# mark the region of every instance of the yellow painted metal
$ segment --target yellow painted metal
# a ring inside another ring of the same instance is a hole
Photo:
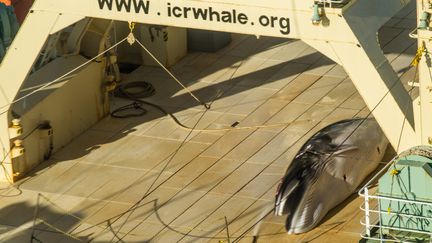
[[[417,132],[419,141],[418,142],[419,144],[428,145],[432,145],[432,81],[432,74],[431,55],[432,45],[430,40],[432,40],[432,33],[429,22],[428,27],[424,29],[417,29],[418,46],[424,49],[422,53],[422,57],[419,61],[419,99],[419,116],[416,116]],[[432,12],[432,6],[430,1],[417,0],[417,8],[418,24],[423,12]]]
[[[12,110],[18,114],[23,114],[22,126],[24,131],[25,138],[21,144],[25,151],[23,158],[12,162],[14,167],[14,172],[19,172],[20,174],[14,177],[14,180],[21,178],[27,172],[36,166],[47,157],[50,153],[55,152],[67,144],[75,137],[79,135],[106,115],[109,111],[105,109],[105,105],[108,101],[105,96],[105,90],[103,86],[103,72],[100,70],[104,67],[104,63],[92,62],[87,67],[52,86],[48,90],[38,93],[12,105]],[[51,80],[55,77],[87,60],[80,56],[72,56],[65,58],[58,58],[31,75],[22,88],[19,97],[23,96],[29,91]],[[48,120],[50,128],[40,128],[36,129],[39,125],[44,123]]]

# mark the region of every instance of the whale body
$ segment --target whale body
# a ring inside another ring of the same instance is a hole
[[[276,195],[275,206],[275,212],[277,216],[287,215],[286,224],[286,229],[289,234],[297,234],[306,232],[315,228],[329,211],[354,193],[367,176],[377,168],[384,155],[388,142],[380,127],[374,119],[352,119],[340,121],[324,128],[312,136],[301,148],[293,160],[280,184]]]

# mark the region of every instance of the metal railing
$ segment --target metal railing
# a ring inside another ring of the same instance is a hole
[[[424,223],[428,225],[432,223],[432,217],[413,213],[409,210],[405,210],[404,212],[396,212],[389,209],[384,211],[381,207],[381,202],[397,205],[408,205],[412,208],[427,208],[432,209],[432,203],[428,202],[408,199],[398,198],[387,196],[379,195],[376,189],[371,190],[371,189],[382,175],[394,164],[394,159],[383,168],[362,188],[358,192],[359,196],[364,197],[364,202],[359,208],[365,213],[360,223],[365,227],[364,231],[360,234],[363,239],[372,240],[379,242],[415,242],[417,241],[405,236],[415,234],[426,236],[432,240],[432,232],[427,230],[417,229],[413,229],[413,227],[402,227],[394,224],[392,225],[383,225],[382,217],[384,216],[397,218],[397,220],[420,224]]]

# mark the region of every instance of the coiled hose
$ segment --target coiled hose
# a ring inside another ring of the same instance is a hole
[[[121,107],[111,112],[111,116],[115,118],[123,118],[138,117],[147,114],[147,109],[143,108],[143,104],[148,102],[140,100],[146,98],[153,96],[156,92],[154,88],[150,83],[143,81],[137,81],[135,82],[125,83],[120,85],[115,89],[113,93],[115,97],[132,100],[133,103]],[[153,103],[152,106],[156,106]]]

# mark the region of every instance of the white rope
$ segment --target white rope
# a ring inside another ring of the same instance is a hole
[[[144,50],[160,65],[175,81],[185,90],[199,103],[203,105],[208,109],[209,109],[209,107],[192,93],[193,92],[189,89],[177,78],[158,60],[141,42],[137,39],[134,39],[143,49]]]
[[[56,83],[62,80],[66,77],[94,61],[108,52],[115,48],[122,43],[128,39],[126,38],[125,38],[120,41],[114,45],[99,54],[91,59],[90,59],[77,67],[59,77],[52,81],[47,83],[39,88],[15,100],[7,104],[0,107],[0,109],[8,108],[9,106],[27,98],[30,96],[34,95],[35,93],[39,92]],[[0,114],[5,114],[8,110],[1,112]]]
[[[90,59],[84,63],[64,74],[52,81],[47,83],[33,91],[7,104],[0,107],[0,110],[3,110],[5,108],[9,108],[11,105],[21,101],[33,95],[38,92],[45,90],[48,87],[56,83],[61,81],[73,73],[89,64],[105,54],[118,46],[129,39],[129,36],[123,39],[110,47],[96,56]],[[138,39],[134,39],[134,43],[136,41],[162,68],[182,87],[198,102],[203,105],[208,109],[210,108],[192,93],[192,91],[190,90],[177,78],[153,55]],[[1,112],[0,115],[7,113],[9,109]]]

